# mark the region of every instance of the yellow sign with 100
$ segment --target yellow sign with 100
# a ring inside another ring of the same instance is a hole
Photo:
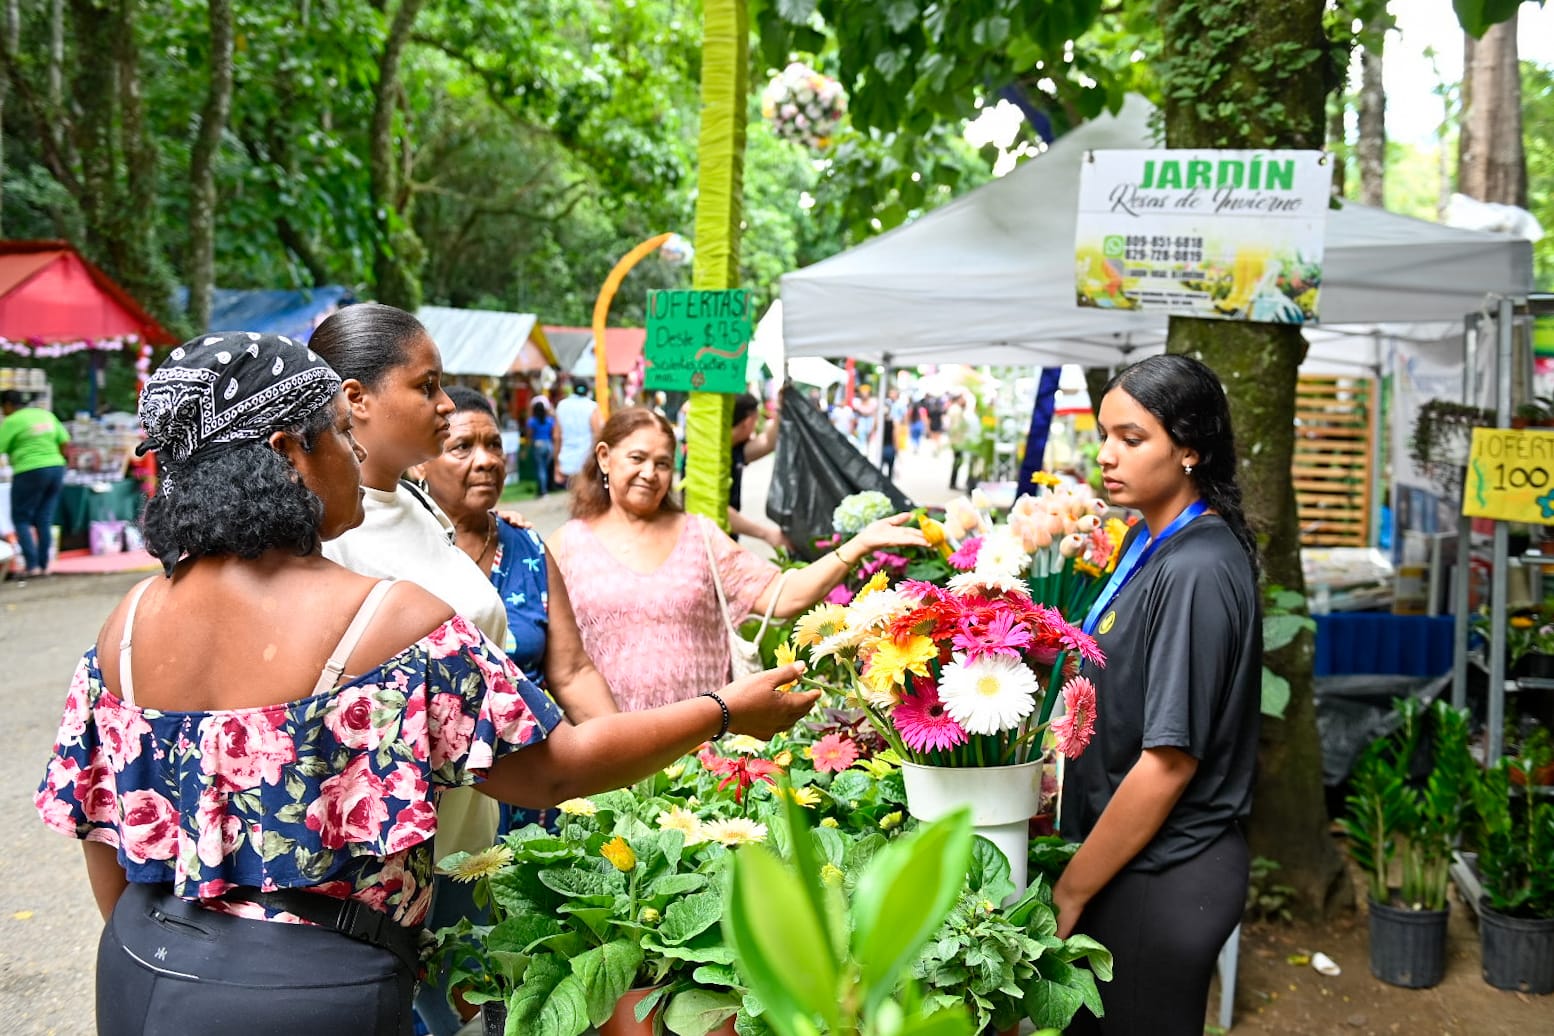
[[[1473,432],[1462,510],[1465,516],[1542,524],[1554,524],[1554,430],[1527,430],[1476,428]]]

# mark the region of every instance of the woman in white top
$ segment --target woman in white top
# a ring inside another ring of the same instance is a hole
[[[367,452],[361,466],[364,519],[359,526],[325,545],[325,556],[360,575],[413,581],[440,598],[499,645],[505,643],[508,627],[506,607],[485,573],[452,542],[453,525],[429,497],[402,480],[403,472],[440,454],[455,407],[441,386],[442,368],[439,350],[415,316],[391,306],[367,303],[341,309],[319,325],[308,345],[342,377],[342,391],[350,406],[357,440]],[[496,800],[467,789],[452,789],[439,802],[435,859],[458,851],[475,852],[493,845],[500,820]],[[573,723],[617,709],[602,680],[566,688],[555,697]],[[428,927],[453,924],[473,908],[463,890],[441,878]],[[437,1036],[457,1030],[459,1023],[439,990],[430,989],[416,999],[417,1011]]]

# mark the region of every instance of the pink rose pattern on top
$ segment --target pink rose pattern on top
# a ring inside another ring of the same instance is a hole
[[[442,789],[476,783],[493,761],[544,738],[561,718],[555,703],[515,670],[501,649],[458,616],[370,673],[331,692],[276,706],[213,712],[164,712],[127,705],[105,689],[94,651],[84,656],[70,685],[57,743],[34,801],[45,824],[68,835],[115,845],[130,881],[172,883],[178,896],[213,900],[234,886],[267,889],[298,887],[367,903],[407,925],[421,922],[429,905],[432,886],[431,840],[436,831],[436,800]],[[264,913],[254,905],[221,903],[216,908],[250,917]],[[291,915],[276,913],[269,920],[295,921]]]

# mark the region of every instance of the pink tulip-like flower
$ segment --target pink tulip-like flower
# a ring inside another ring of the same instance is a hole
[[[1085,677],[1075,677],[1066,683],[1061,691],[1066,711],[1064,715],[1052,721],[1051,729],[1058,742],[1059,751],[1068,758],[1076,758],[1080,756],[1093,738],[1096,709],[1096,692],[1093,683]]]

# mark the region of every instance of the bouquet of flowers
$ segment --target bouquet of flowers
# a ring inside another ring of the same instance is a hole
[[[767,85],[762,94],[762,115],[771,125],[779,137],[816,149],[823,149],[829,146],[846,111],[846,98],[840,82],[821,74],[803,63],[793,62]]]
[[[1083,751],[1093,733],[1095,694],[1090,680],[1073,675],[1078,657],[1105,664],[1094,640],[1063,618],[1056,609],[1033,601],[1022,580],[971,570],[952,579],[948,588],[909,579],[892,589],[881,571],[845,606],[822,602],[796,623],[789,653],[806,652],[811,669],[804,681],[845,688],[850,705],[861,708],[898,756],[914,763],[943,766],[996,766],[1040,760],[1043,750],[1041,735],[1051,725],[1060,749],[1072,757]],[[1050,706],[1041,707],[1060,687],[1068,712],[1049,725]]]

